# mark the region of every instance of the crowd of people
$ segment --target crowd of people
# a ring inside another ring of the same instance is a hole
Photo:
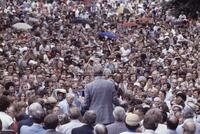
[[[131,134],[135,133],[154,134],[200,134],[200,82],[200,21],[187,18],[183,13],[177,18],[172,16],[173,9],[164,10],[162,6],[165,0],[97,0],[93,1],[89,0],[78,1],[68,0],[56,0],[48,1],[40,0],[36,1],[28,0],[9,0],[0,2],[0,98],[0,122],[1,133],[36,134],[113,134]],[[18,23],[22,23],[25,27],[13,27]],[[26,29],[27,25],[31,26]]]

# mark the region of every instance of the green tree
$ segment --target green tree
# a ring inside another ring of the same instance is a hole
[[[167,9],[168,8],[172,8],[173,10],[173,14],[176,16],[181,15],[179,14],[184,13],[186,15],[188,16],[186,17],[193,18],[197,19],[199,15],[200,11],[200,0],[171,0],[171,1],[165,4],[165,8]]]

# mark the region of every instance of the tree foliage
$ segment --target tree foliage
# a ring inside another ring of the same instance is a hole
[[[173,14],[176,16],[180,15],[181,13],[185,13],[184,14],[188,16],[186,17],[197,19],[200,14],[200,0],[171,0],[171,1],[165,4],[165,9],[171,8],[173,10]]]

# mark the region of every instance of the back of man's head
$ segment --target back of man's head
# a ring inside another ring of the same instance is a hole
[[[70,109],[70,118],[73,119],[79,119],[81,116],[81,114],[78,108],[76,107],[74,107]]]
[[[39,109],[35,111],[32,113],[32,118],[34,123],[40,124],[43,123],[45,116],[45,111],[43,109]]]
[[[156,130],[158,126],[159,123],[162,122],[162,114],[160,110],[156,108],[152,109],[151,109],[145,114],[144,118],[143,125],[146,129]]]
[[[106,127],[102,124],[97,124],[94,128],[94,134],[107,134],[108,132]]]
[[[103,74],[103,69],[101,65],[95,65],[94,68],[94,76],[102,76]]]
[[[44,120],[45,127],[48,129],[55,129],[57,126],[59,122],[58,117],[56,114],[50,114],[46,116]]]
[[[126,113],[124,109],[125,108],[123,108],[119,106],[115,107],[115,108],[113,112],[113,115],[116,121],[117,121],[121,122],[125,120]]]
[[[89,125],[93,126],[95,124],[96,120],[96,113],[94,111],[90,110],[88,111],[86,111],[83,117],[84,122]]]
[[[194,116],[194,112],[189,106],[185,106],[185,108],[183,110],[183,118],[186,119],[193,118]]]
[[[179,123],[179,121],[176,117],[172,116],[173,117],[169,117],[167,120],[167,128],[172,130],[176,130],[177,127]]]
[[[184,121],[183,128],[183,134],[195,134],[196,128],[195,122],[191,119],[187,119]]]
[[[33,113],[38,110],[42,110],[42,108],[41,104],[40,104],[36,102],[34,103],[33,103],[30,105],[28,111],[29,109],[29,115],[33,116],[32,115]]]

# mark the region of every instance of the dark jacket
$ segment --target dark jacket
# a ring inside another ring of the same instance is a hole
[[[93,134],[93,132],[94,128],[92,126],[88,125],[83,125],[83,126],[76,128],[72,129],[72,133],[70,134]]]
[[[60,132],[57,132],[57,131],[53,129],[48,129],[50,130],[47,130],[45,134],[64,134]]]
[[[22,126],[26,125],[27,126],[31,126],[33,123],[33,121],[31,117],[28,117],[28,118],[20,121],[18,125],[18,134],[20,134],[20,130]]]
[[[13,131],[0,131],[0,134],[17,134]]]

